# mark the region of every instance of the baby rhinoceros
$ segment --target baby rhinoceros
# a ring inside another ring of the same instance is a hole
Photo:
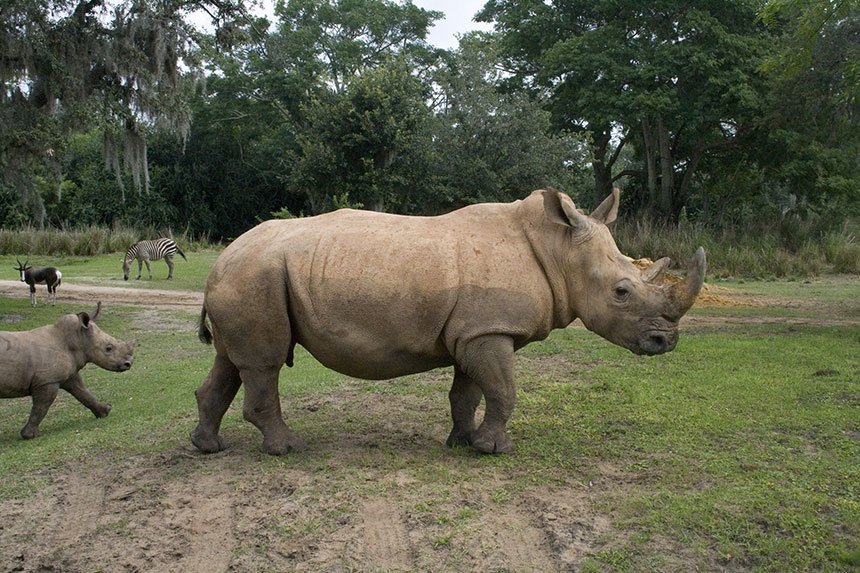
[[[91,362],[106,370],[122,372],[131,368],[133,361],[133,344],[118,340],[100,329],[95,323],[102,307],[100,301],[92,317],[86,312],[64,315],[53,324],[22,332],[0,332],[0,398],[32,397],[32,408],[28,421],[19,434],[26,440],[39,436],[38,427],[61,388],[70,393],[98,418],[107,417],[112,405],[98,401],[84,384],[79,372],[86,364]]]

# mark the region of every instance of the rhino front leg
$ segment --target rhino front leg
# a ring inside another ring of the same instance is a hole
[[[61,384],[59,387],[68,392],[93,413],[98,418],[103,418],[107,416],[113,407],[107,403],[100,402],[84,384],[79,373],[75,375]]]
[[[25,426],[21,430],[20,434],[23,439],[32,439],[39,435],[39,426],[57,395],[59,388],[59,384],[51,384],[37,387],[33,390],[32,397],[32,409],[28,420]]]
[[[472,434],[475,430],[475,413],[482,397],[481,389],[475,381],[459,368],[455,367],[454,379],[449,395],[453,424],[453,428],[446,442],[449,447],[465,445],[472,445]]]
[[[198,406],[199,421],[198,425],[191,433],[191,442],[204,453],[214,453],[222,450],[226,447],[222,439],[219,435],[221,421],[229,406],[232,402],[241,384],[238,368],[223,354],[217,354],[212,368],[204,381],[195,393]]]
[[[283,455],[293,451],[302,451],[307,447],[303,439],[298,436],[288,428],[283,419],[281,410],[277,384],[280,367],[261,367],[240,370],[240,375],[245,387],[245,396],[243,408],[243,414],[244,418],[258,428],[263,434],[263,450],[267,453],[273,455]]]
[[[503,453],[513,449],[513,445],[507,433],[506,424],[513,412],[516,394],[513,376],[513,340],[507,336],[492,335],[477,338],[467,343],[460,368],[474,381],[483,393],[486,403],[486,409],[483,422],[472,434],[471,439],[472,446],[484,453]]]

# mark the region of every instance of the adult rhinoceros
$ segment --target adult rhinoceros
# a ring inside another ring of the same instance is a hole
[[[703,283],[706,256],[701,248],[696,252],[685,280],[666,286],[661,278],[669,260],[663,258],[643,272],[619,251],[606,225],[615,220],[620,197],[616,189],[589,217],[578,210],[567,194],[539,189],[523,200],[507,204],[477,204],[438,217],[413,217],[344,209],[315,217],[266,221],[237,238],[217,259],[208,279],[200,322],[200,339],[215,344],[216,356],[211,371],[196,392],[200,422],[190,435],[195,446],[206,453],[224,449],[219,433],[221,420],[241,384],[245,383],[244,417],[263,433],[263,451],[277,455],[305,448],[305,442],[285,426],[279,401],[278,377],[282,364],[292,365],[294,345],[301,344],[322,364],[344,374],[365,379],[383,379],[454,365],[454,378],[449,396],[454,427],[447,440],[448,446],[469,444],[483,452],[505,452],[513,446],[505,428],[515,404],[514,351],[579,318],[589,330],[638,354],[660,354],[675,348],[679,319],[691,307]],[[483,395],[486,405],[483,422],[476,429],[474,413]]]

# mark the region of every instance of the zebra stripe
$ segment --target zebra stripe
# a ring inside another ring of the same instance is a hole
[[[153,240],[143,240],[136,243],[128,249],[123,260],[123,265],[124,279],[128,280],[131,260],[137,259],[139,270],[138,279],[140,278],[143,264],[145,263],[151,280],[152,277],[149,262],[164,259],[168,266],[169,270],[168,279],[171,279],[173,275],[173,267],[172,258],[177,252],[183,259],[187,260],[183,252],[176,244],[174,240],[167,238],[161,238]]]

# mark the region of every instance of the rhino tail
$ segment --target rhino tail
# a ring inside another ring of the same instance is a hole
[[[291,342],[289,347],[287,356],[285,360],[285,364],[289,367],[294,367],[294,354],[295,342]]]
[[[205,307],[206,306],[202,307],[198,326],[198,338],[202,343],[207,344],[211,344],[213,339],[212,334],[206,322],[206,311]]]

